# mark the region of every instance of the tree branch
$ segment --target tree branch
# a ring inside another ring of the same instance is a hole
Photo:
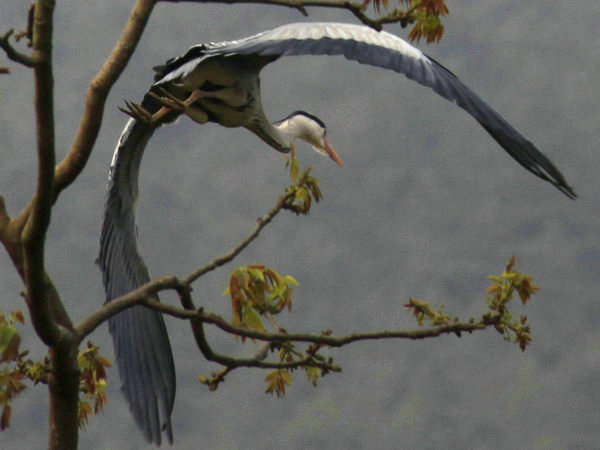
[[[217,314],[205,312],[201,309],[197,310],[184,309],[160,302],[148,296],[163,289],[173,288],[181,282],[174,277],[165,277],[149,283],[130,293],[108,303],[101,309],[80,323],[75,328],[82,339],[100,324],[111,316],[127,308],[137,304],[142,304],[156,311],[181,319],[213,324],[227,333],[267,342],[280,343],[287,341],[302,342],[325,345],[333,347],[340,347],[356,341],[387,339],[408,339],[417,340],[436,337],[445,334],[455,334],[460,336],[464,332],[471,333],[475,331],[483,330],[495,324],[497,320],[495,316],[479,322],[467,323],[458,322],[450,324],[423,329],[391,331],[387,330],[358,333],[342,336],[330,336],[328,330],[319,335],[308,333],[268,333],[234,326]],[[208,359],[219,362],[233,359],[225,356],[212,353],[206,347],[203,351]],[[277,363],[266,363],[249,366],[254,367],[286,368],[291,366],[282,366]],[[240,365],[245,365],[248,359],[242,359]],[[199,333],[200,340],[203,341],[203,333]]]
[[[80,342],[95,330],[100,325],[111,317],[126,309],[136,305],[144,303],[149,296],[163,290],[171,289],[175,290],[184,288],[181,281],[177,277],[171,276],[166,277],[157,278],[124,295],[104,304],[100,309],[91,314],[79,323],[74,326],[74,331]]]
[[[366,8],[363,3],[357,3],[346,0],[243,0],[159,0],[157,1],[172,3],[211,3],[240,4],[244,3],[274,5],[287,7],[297,9],[302,15],[307,16],[308,14],[305,7],[322,7],[348,10],[359,20],[364,24],[379,31],[381,30],[384,23],[399,23],[404,27],[415,21],[414,13],[415,7],[404,10],[398,8],[393,10],[386,15],[377,19],[372,19],[364,13]]]
[[[318,361],[313,358],[314,355],[310,354],[297,360],[281,362],[274,362],[264,361],[266,355],[262,349],[254,357],[246,358],[234,358],[214,351],[206,341],[204,333],[198,334],[202,338],[199,346],[203,355],[207,360],[218,363],[230,369],[229,370],[241,367],[266,368],[277,369],[294,369],[309,366],[334,371],[342,371],[338,366],[334,366],[326,361]],[[263,333],[264,341],[271,342],[277,342],[294,341],[294,339],[289,339],[288,335],[277,333]],[[197,320],[203,329],[204,314],[201,310],[197,312],[203,318],[200,320],[192,319],[192,321]],[[228,323],[217,315],[211,314],[211,316],[219,317],[221,322]],[[318,339],[318,335],[311,335],[313,338]],[[240,328],[238,330],[248,330]]]
[[[135,50],[144,30],[154,6],[157,0],[137,0],[130,14],[120,39],[113,49],[109,57],[95,77],[91,81],[86,97],[85,109],[73,143],[66,156],[56,168],[54,197],[55,201],[61,191],[74,181],[84,168],[99,132],[102,121],[105,103],[110,90],[124,70]]]
[[[207,323],[211,323],[226,332],[254,339],[271,342],[278,342],[289,341],[321,344],[334,347],[340,347],[356,341],[398,338],[417,340],[436,337],[445,334],[455,334],[459,335],[464,332],[473,333],[471,332],[485,329],[493,324],[480,322],[472,323],[456,323],[424,329],[387,331],[389,330],[354,333],[344,336],[332,336],[325,334],[318,335],[307,333],[269,333],[235,327],[218,315],[210,313],[199,312],[200,320]],[[170,310],[162,309],[163,313],[170,314]]]
[[[38,334],[47,345],[64,338],[63,333],[56,325],[57,323],[69,330],[73,326],[56,290],[44,269],[44,252],[45,236],[50,220],[52,197],[55,154],[54,135],[52,55],[52,25],[53,1],[45,1],[32,5],[29,10],[27,31],[17,33],[31,40],[34,48],[32,56],[22,61],[27,65],[32,64],[34,68],[34,77],[38,162],[38,178],[35,192],[28,206],[17,219],[10,219],[3,200],[0,205],[2,220],[0,227],[0,238],[23,281],[26,287],[32,320]],[[17,54],[9,44],[9,37],[13,34],[11,30],[2,37],[2,46],[13,59],[22,59],[23,55]],[[35,27],[35,42],[33,40]]]
[[[257,224],[250,234],[237,246],[225,254],[216,258],[208,264],[197,269],[187,276],[182,282],[190,284],[203,275],[231,261],[253,241],[256,239],[264,227],[268,225],[273,219],[282,209],[286,209],[290,201],[294,198],[295,194],[294,190],[289,190],[279,198],[275,206],[262,217],[257,219]]]
[[[157,278],[122,296],[112,300],[90,315],[74,327],[75,332],[80,342],[101,324],[116,314],[132,306],[146,302],[149,296],[164,290],[171,289],[176,290],[185,309],[193,311],[196,309],[191,298],[191,284],[201,276],[231,261],[253,241],[257,238],[263,228],[267,226],[280,211],[286,208],[295,195],[294,190],[289,190],[280,197],[275,206],[262,217],[258,219],[255,227],[247,237],[237,246],[225,254],[216,258],[208,264],[197,269],[183,279],[172,276]],[[193,317],[186,315],[180,318],[188,318]],[[2,230],[0,221],[0,231]]]
[[[54,128],[52,56],[52,19],[54,4],[53,0],[38,0],[35,7],[33,40],[35,103],[37,126],[38,176],[36,190],[31,202],[26,222],[21,234],[24,253],[24,279],[27,292],[27,300],[33,323],[37,333],[45,344],[50,346],[58,342],[61,334],[51,315],[47,295],[44,257],[45,235],[50,222],[54,176],[55,149]]]
[[[208,386],[211,391],[215,391],[220,383],[225,381],[225,377],[231,372],[237,368],[237,367],[224,366],[222,369],[215,373],[212,373],[210,378],[202,377],[204,376],[199,375],[199,380]],[[268,343],[264,343],[252,357],[254,359],[263,361],[268,355],[269,350],[271,349],[271,345]]]
[[[491,314],[487,314],[478,322],[461,323],[457,322],[450,324],[415,330],[374,331],[361,333],[354,333],[344,336],[331,336],[329,329],[319,334],[278,332],[274,333],[262,332],[234,326],[217,314],[207,313],[201,309],[193,311],[162,303],[150,297],[138,299],[138,303],[157,311],[181,319],[190,321],[198,348],[207,360],[221,364],[223,368],[209,377],[199,376],[199,380],[213,390],[217,389],[218,385],[225,380],[226,375],[236,369],[245,367],[266,369],[289,370],[312,367],[321,370],[321,376],[329,372],[338,372],[342,369],[333,363],[331,358],[318,357],[317,352],[322,346],[341,347],[357,341],[388,339],[423,339],[437,337],[443,334],[455,334],[460,337],[463,332],[472,332],[498,326],[504,311]],[[246,358],[235,358],[214,351],[208,342],[204,330],[204,323],[211,323],[227,333],[265,342],[253,356]],[[287,343],[297,343],[302,342],[311,344],[303,353],[291,350],[297,358],[281,361],[265,361],[270,350],[281,348]]]
[[[27,67],[33,68],[35,64],[35,58],[21,53],[16,50],[12,46],[9,41],[10,36],[14,33],[14,29],[9,29],[0,39],[0,46],[5,52],[8,58]]]
[[[38,171],[36,189],[33,197],[20,220],[8,221],[8,228],[15,223],[19,225],[9,237],[11,242],[7,246],[17,268],[21,268],[25,286],[27,303],[34,328],[41,340],[50,347],[51,370],[48,381],[50,400],[50,427],[49,448],[54,449],[76,448],[78,439],[77,425],[79,372],[77,366],[77,347],[70,332],[57,323],[58,311],[62,312],[63,325],[71,325],[58,295],[45,271],[45,245],[46,233],[50,222],[53,198],[55,155],[52,49],[54,0],[37,0],[33,14],[33,49],[37,150]],[[3,210],[3,218],[8,220],[8,215]]]

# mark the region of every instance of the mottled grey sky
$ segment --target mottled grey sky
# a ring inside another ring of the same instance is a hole
[[[418,342],[369,342],[330,352],[344,372],[323,378],[315,390],[299,372],[286,398],[278,400],[264,394],[264,371],[238,370],[213,394],[195,380],[215,368],[198,353],[186,323],[167,318],[176,361],[178,388],[173,418],[176,448],[594,448],[598,443],[600,355],[598,284],[600,276],[598,169],[600,62],[599,7],[595,1],[563,2],[451,1],[445,36],[439,45],[417,45],[452,71],[551,158],[581,197],[573,202],[517,165],[469,115],[403,76],[332,57],[285,58],[269,66],[261,77],[266,114],[276,120],[299,108],[315,113],[328,125],[328,136],[346,165],[341,169],[303,146],[299,150],[302,163],[313,166],[326,197],[305,218],[283,213],[237,261],[195,284],[196,303],[229,317],[229,302],[220,295],[234,266],[262,262],[298,279],[293,313],[281,319],[289,330],[317,332],[330,327],[335,333],[416,327],[402,306],[410,296],[445,304],[446,312],[463,317],[483,313],[488,274],[499,273],[511,254],[542,289],[525,309],[515,305],[514,313],[527,315],[533,331],[533,343],[524,354],[494,331]],[[140,249],[154,275],[185,274],[240,242],[289,182],[282,158],[245,130],[228,130],[212,124],[200,126],[185,119],[156,133],[142,163],[139,226]],[[192,44],[243,37],[285,23],[302,20],[355,22],[351,14],[310,8],[307,20],[293,10],[250,5],[235,6],[170,4],[157,7],[133,59],[110,95],[97,145],[82,176],[57,202],[49,235],[47,266],[75,320],[80,320],[103,303],[100,273],[95,265],[107,174],[112,152],[127,117],[117,110],[124,98],[139,100],[152,81],[151,67],[185,51]],[[76,130],[88,82],[109,54],[133,2],[59,2],[56,9],[55,74],[58,156],[64,155]],[[0,191],[13,215],[24,205],[34,189],[30,173],[35,167],[31,73],[0,56],[0,63],[11,66],[12,75],[0,77]],[[122,398],[116,369],[109,372],[109,404],[80,436],[81,449],[146,448]],[[45,387],[32,387],[15,403],[11,428],[0,434],[0,448],[44,448],[46,440],[47,405]],[[23,308],[21,283],[4,253],[0,253],[1,310]],[[5,0],[0,7],[0,32],[24,26],[27,3]],[[217,349],[241,355],[253,351],[214,331],[209,333]],[[105,325],[91,336],[112,359],[112,345]],[[44,352],[26,327],[24,343],[38,357]],[[385,29],[406,38],[407,31],[393,24]],[[162,300],[177,303],[172,294]]]

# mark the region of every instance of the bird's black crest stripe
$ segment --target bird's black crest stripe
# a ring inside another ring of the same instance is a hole
[[[307,112],[305,111],[299,110],[293,112],[284,118],[278,121],[277,121],[273,123],[279,124],[285,121],[290,119],[295,116],[300,115],[302,115],[314,121],[320,125],[323,129],[326,129],[326,126],[323,121],[314,115]]]

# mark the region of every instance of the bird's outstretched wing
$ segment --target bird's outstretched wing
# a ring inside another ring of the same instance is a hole
[[[175,392],[175,371],[170,344],[162,315],[144,306],[135,306],[119,313],[109,320],[109,330],[112,335],[116,358],[122,383],[122,390],[129,404],[131,412],[148,441],[161,445],[161,431],[165,430],[169,443],[173,441],[170,416],[173,408]],[[150,277],[148,270],[137,250],[135,220],[139,167],[144,150],[155,129],[142,122],[131,118],[123,131],[113,157],[109,179],[104,219],[101,235],[98,263],[102,270],[107,302],[127,293],[149,281]],[[141,106],[152,112],[156,112],[160,106],[152,99],[147,96]]]
[[[453,102],[473,116],[512,157],[530,172],[552,184],[570,198],[575,198],[576,194],[550,160],[493,109],[446,68],[397,36],[384,31],[378,32],[366,26],[336,23],[297,23],[283,26],[239,40],[198,45],[190,48],[185,55],[168,61],[161,71],[157,84],[183,78],[205,59],[212,56],[245,55],[254,55],[274,57],[298,55],[342,55],[350,60],[395,71],[431,89],[448,100]]]

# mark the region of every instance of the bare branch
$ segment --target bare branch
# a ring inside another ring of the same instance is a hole
[[[274,5],[287,7],[297,9],[302,15],[307,16],[308,14],[305,7],[322,7],[338,9],[345,9],[349,11],[359,20],[366,25],[380,31],[383,23],[400,23],[403,28],[408,24],[414,22],[415,18],[413,15],[415,7],[405,10],[399,9],[395,9],[385,16],[378,19],[371,19],[364,13],[365,7],[363,3],[353,2],[346,0],[264,0],[163,0],[157,0],[162,2],[177,3],[183,2],[194,3],[214,3],[237,4],[245,3]]]
[[[278,333],[282,334],[283,333],[287,333],[287,329],[286,331],[283,327],[281,327],[270,312],[267,311],[264,313],[267,319]]]
[[[265,341],[278,343],[295,340],[295,336],[305,337],[299,341],[320,343],[323,336],[311,334],[293,334],[258,332],[231,325],[218,315],[211,313],[205,313],[202,309],[195,311],[183,310],[179,308],[159,302],[151,298],[147,298],[143,301],[144,305],[162,313],[182,319],[187,319],[197,323],[199,327],[195,336],[199,347],[206,359],[216,362],[228,367],[249,367],[282,369],[286,368],[290,369],[309,365],[315,367],[333,369],[326,363],[314,361],[311,354],[302,359],[291,362],[264,362],[264,350],[257,353],[257,356],[249,358],[234,358],[214,352],[206,340],[203,330],[203,323],[212,323],[231,334],[244,336]]]
[[[146,298],[153,294],[163,290],[171,289],[175,290],[180,289],[186,289],[182,286],[182,282],[172,275],[167,277],[158,278],[151,281],[128,293],[105,304],[99,309],[74,326],[74,330],[80,342],[100,325],[111,317],[126,309],[138,304],[146,303]],[[185,313],[184,318],[191,317]],[[180,311],[187,313],[184,309]]]
[[[33,22],[34,101],[36,116],[37,158],[38,164],[36,189],[32,199],[18,220],[11,221],[4,210],[3,215],[8,222],[4,229],[12,229],[4,243],[23,278],[26,289],[26,299],[34,329],[42,341],[50,347],[51,370],[48,384],[50,397],[49,449],[76,448],[78,439],[77,424],[79,374],[77,366],[77,349],[72,334],[58,323],[70,328],[70,320],[50,279],[45,272],[45,239],[50,220],[53,201],[55,154],[52,51],[54,0],[37,0],[33,12]]]
[[[35,10],[33,52],[35,63],[34,70],[35,102],[37,133],[38,177],[35,194],[28,208],[29,212],[26,222],[21,234],[24,252],[24,279],[27,290],[27,302],[36,331],[45,344],[52,345],[59,341],[61,334],[50,313],[46,283],[44,256],[44,249],[46,232],[50,222],[54,176],[55,154],[53,96],[52,47],[52,35],[53,31],[52,20],[54,1],[38,0]]]
[[[226,366],[217,372],[211,374],[210,378],[205,377],[201,375],[198,376],[200,382],[207,385],[211,391],[215,391],[218,388],[219,384],[225,381],[225,377],[231,372],[237,368]],[[262,351],[265,346],[268,350],[269,346],[270,345],[266,344],[258,351]],[[258,353],[255,354],[255,358]]]
[[[32,48],[33,40],[33,33],[35,12],[35,8],[36,4],[32,3],[29,8],[28,13],[27,25],[26,29],[16,33],[14,37],[17,42],[24,38],[28,39],[27,46]]]
[[[9,59],[30,68],[34,67],[35,63],[35,58],[32,57],[19,52],[10,44],[9,39],[14,32],[14,29],[11,29],[3,35],[0,39],[0,47],[4,50],[6,54]]]
[[[257,224],[250,234],[237,246],[225,254],[216,258],[208,264],[199,268],[186,277],[183,282],[187,284],[190,284],[203,275],[231,261],[253,241],[256,239],[264,227],[270,223],[273,219],[281,210],[286,208],[290,200],[294,197],[295,193],[292,191],[288,191],[287,193],[279,198],[276,204],[267,214],[262,217],[257,219]]]
[[[91,81],[86,97],[85,109],[73,143],[65,158],[56,168],[56,175],[54,195],[55,200],[63,189],[73,182],[83,169],[90,155],[101,126],[106,99],[112,87],[124,70],[136,48],[157,0],[137,0],[133,8],[120,39],[113,49],[109,57],[95,77]]]
[[[24,225],[18,220],[10,218],[7,211],[4,203],[4,199],[0,196],[0,239],[13,263],[15,268],[23,280],[25,280],[24,261],[24,254],[20,238]],[[58,324],[68,330],[72,331],[72,323],[65,309],[58,292],[52,281],[48,275],[44,273],[44,280],[48,306],[50,309],[50,317]]]
[[[262,217],[257,220],[257,224],[250,234],[237,246],[225,254],[216,258],[208,264],[196,270],[182,280],[174,276],[169,276],[155,279],[124,295],[109,302],[74,327],[80,342],[102,323],[114,315],[134,305],[143,303],[148,301],[147,297],[163,290],[171,289],[177,291],[185,310],[170,310],[170,314],[177,316],[178,311],[184,314],[179,318],[190,318],[194,317],[196,307],[194,305],[190,294],[191,290],[191,284],[197,279],[206,273],[232,260],[257,237],[262,229],[269,224],[272,220],[290,201],[296,195],[290,190],[279,198],[275,206]],[[2,211],[2,203],[0,203],[0,219]],[[2,229],[0,221],[0,233]],[[169,305],[161,305],[166,307]]]
[[[386,330],[361,333],[354,333],[349,335],[336,337],[325,334],[318,335],[306,333],[268,333],[236,327],[231,324],[216,314],[201,312],[201,320],[207,323],[211,323],[226,332],[254,339],[272,342],[281,342],[286,341],[303,342],[327,345],[334,347],[340,347],[356,341],[398,338],[416,340],[437,337],[444,334],[460,334],[464,332],[470,333],[474,331],[482,330],[493,324],[480,322],[472,323],[461,323],[459,322],[447,325],[423,329],[390,331]],[[163,310],[163,312],[169,314],[168,310]]]

